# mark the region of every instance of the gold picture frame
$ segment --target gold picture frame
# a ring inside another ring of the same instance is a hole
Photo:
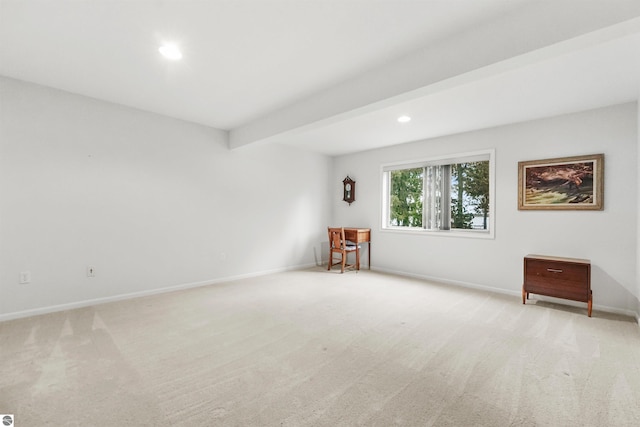
[[[518,163],[518,210],[604,210],[604,154],[588,155],[528,161],[522,161]]]

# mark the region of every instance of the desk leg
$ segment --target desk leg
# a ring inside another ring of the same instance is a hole
[[[371,243],[369,240],[368,245],[368,268],[370,271],[371,267]]]

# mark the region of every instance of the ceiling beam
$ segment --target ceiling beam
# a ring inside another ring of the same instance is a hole
[[[615,8],[605,2],[566,3],[538,2],[528,5],[498,19],[422,49],[384,66],[352,79],[230,131],[229,136],[229,147],[233,149],[261,142],[277,141],[278,136],[309,130],[401,102],[427,95],[486,77],[549,59],[572,51],[640,32],[640,1],[617,3]]]

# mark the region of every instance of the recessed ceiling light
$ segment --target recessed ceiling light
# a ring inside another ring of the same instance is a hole
[[[182,54],[178,48],[175,44],[165,44],[159,48],[159,51],[165,58],[173,60],[178,60],[182,58]]]
[[[410,121],[411,119],[411,117],[404,115],[399,117],[398,117],[397,121],[401,123],[406,123]]]

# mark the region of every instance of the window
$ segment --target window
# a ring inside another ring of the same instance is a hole
[[[468,153],[447,157],[400,164],[383,165],[382,169],[383,181],[383,229],[440,232],[445,231],[452,235],[459,235],[465,233],[479,237],[493,237],[492,207],[493,203],[493,164],[494,150],[480,152]]]

